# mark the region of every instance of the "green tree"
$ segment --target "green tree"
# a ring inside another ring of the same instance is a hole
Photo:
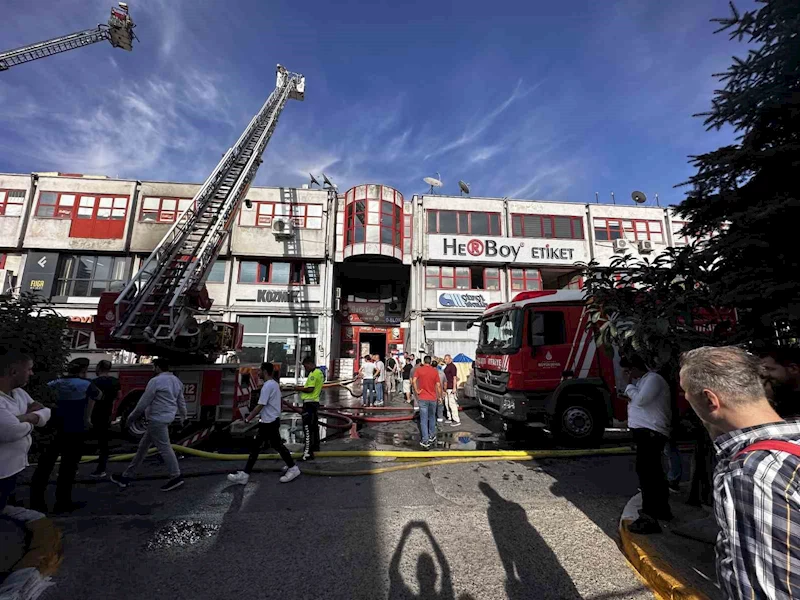
[[[800,8],[796,0],[757,0],[758,9],[739,14],[732,3],[730,18],[715,20],[731,38],[748,44],[746,57],[734,59],[728,70],[716,76],[725,87],[715,92],[710,111],[702,114],[708,129],[731,127],[737,134],[736,143],[691,158],[697,173],[684,184],[691,188],[677,210],[689,222],[684,231],[692,237],[708,239],[699,249],[698,261],[711,265],[705,280],[716,304],[739,308],[740,327],[755,341],[774,341],[776,328],[784,338],[797,339],[800,326],[800,255],[794,242],[794,230],[800,221],[800,76]]]
[[[586,294],[600,343],[608,348],[615,344],[623,353],[638,352],[654,367],[667,367],[673,374],[680,351],[701,345],[730,342],[775,343],[777,335],[790,341],[800,338],[800,265],[791,230],[800,220],[800,62],[800,8],[796,0],[757,0],[759,8],[740,14],[731,3],[732,17],[715,20],[731,38],[748,44],[746,58],[735,58],[726,72],[714,75],[724,86],[714,94],[711,111],[701,114],[708,130],[730,126],[737,134],[735,143],[705,154],[690,157],[698,172],[684,184],[690,188],[676,211],[689,222],[683,232],[698,241],[689,246],[669,250],[652,261],[621,258],[608,266],[588,265]],[[736,307],[738,321],[732,333],[723,315],[714,314],[715,307]],[[705,314],[722,320],[716,327],[697,327],[696,316]]]

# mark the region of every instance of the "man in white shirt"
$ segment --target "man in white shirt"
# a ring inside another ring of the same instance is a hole
[[[22,388],[27,384],[32,373],[33,361],[26,355],[13,349],[0,354],[0,514],[4,510],[9,498],[14,493],[17,475],[28,466],[27,456],[31,445],[31,433],[34,426],[44,426],[50,417],[50,410],[32,399]]]
[[[187,411],[183,393],[183,383],[170,370],[169,362],[164,358],[157,358],[152,362],[156,375],[149,381],[141,398],[128,418],[128,423],[135,423],[143,414],[148,418],[147,430],[141,439],[135,456],[122,475],[111,475],[110,479],[123,489],[129,486],[132,477],[145,458],[151,445],[155,445],[157,450],[169,469],[170,479],[159,489],[170,492],[184,484],[177,459],[170,443],[169,426],[177,417],[180,424],[187,418]]]
[[[359,375],[362,379],[363,383],[363,397],[362,406],[372,406],[376,400],[375,378],[376,368],[371,355],[365,355],[362,360],[362,363],[359,371]]]
[[[623,358],[620,363],[624,376],[623,383],[627,383],[624,392],[629,400],[628,409],[628,427],[632,432],[636,447],[636,470],[639,480],[642,497],[642,507],[639,518],[629,526],[630,532],[644,534],[661,532],[658,520],[669,520],[673,518],[669,504],[669,490],[661,459],[664,447],[669,438],[672,419],[670,388],[666,380],[656,372],[648,370],[643,360],[637,356],[630,358]]]
[[[380,359],[380,355],[374,353],[373,358],[375,362],[376,372],[375,378],[376,398],[376,406],[384,406],[384,388],[386,379],[385,366],[384,362]]]
[[[280,435],[281,391],[279,385],[273,377],[274,367],[272,363],[266,362],[261,365],[261,376],[265,383],[262,387],[258,402],[253,412],[245,417],[244,422],[249,423],[259,417],[258,434],[253,440],[249,457],[244,470],[227,475],[228,481],[237,484],[246,485],[249,481],[250,475],[257,460],[262,446],[266,448],[271,447],[277,451],[286,464],[284,469],[285,473],[279,480],[283,483],[287,483],[298,477],[301,473],[288,450],[285,446]]]

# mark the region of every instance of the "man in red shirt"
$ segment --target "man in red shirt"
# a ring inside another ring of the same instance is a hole
[[[442,393],[439,371],[431,366],[431,357],[426,355],[423,365],[416,369],[413,376],[413,385],[419,401],[420,422],[422,438],[421,446],[426,449],[436,442],[436,415],[438,399]]]
[[[449,354],[444,357],[445,363],[444,373],[446,378],[446,389],[445,396],[446,408],[448,415],[448,422],[454,426],[461,426],[457,400],[457,370],[456,365],[452,362],[452,358]]]

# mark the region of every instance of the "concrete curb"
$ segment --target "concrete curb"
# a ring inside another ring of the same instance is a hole
[[[641,505],[641,494],[637,494],[627,504],[620,520],[619,530],[621,550],[634,568],[650,587],[658,598],[665,600],[710,600],[708,596],[684,583],[668,563],[661,558],[644,536],[631,533],[628,528],[629,524],[638,517],[638,510]]]
[[[13,567],[11,573],[0,586],[0,600],[12,599],[17,600],[35,600],[48,588],[53,585],[51,578],[57,571],[63,559],[62,537],[60,529],[42,513],[8,505],[3,512],[4,516],[21,524],[25,530],[29,543],[25,554]]]

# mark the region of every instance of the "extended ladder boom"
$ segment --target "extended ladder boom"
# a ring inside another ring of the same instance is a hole
[[[117,47],[130,51],[135,35],[132,30],[135,26],[128,13],[128,9],[126,3],[120,3],[120,8],[112,7],[110,17],[107,25],[99,24],[96,29],[86,30],[4,52],[0,52],[0,71],[7,70],[11,67],[106,40],[110,41],[113,47]]]
[[[205,297],[205,279],[226,238],[237,210],[244,199],[261,162],[261,158],[287,100],[291,98],[302,100],[304,96],[305,78],[278,65],[276,87],[234,146],[230,148],[196,195],[190,205],[179,217],[124,290],[116,300],[117,324],[110,335],[114,338],[132,343],[153,342],[167,345],[182,335],[196,335],[192,317],[199,309],[208,307]]]

